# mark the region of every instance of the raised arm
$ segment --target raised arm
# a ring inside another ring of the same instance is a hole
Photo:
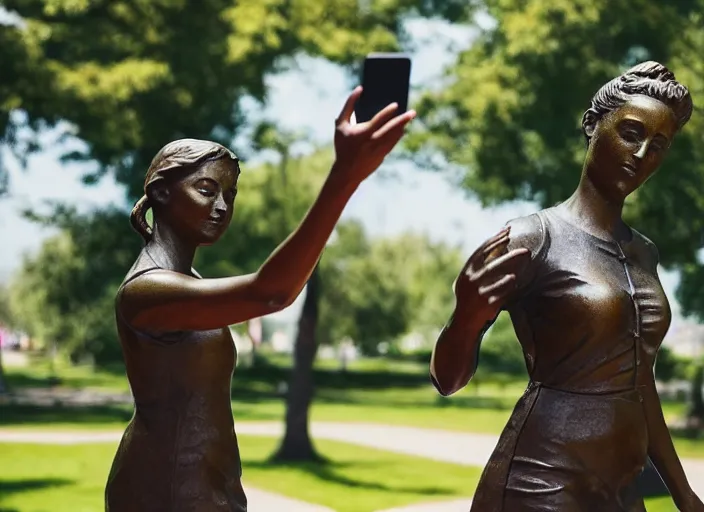
[[[405,125],[416,116],[413,110],[395,117],[396,105],[392,103],[367,123],[353,124],[349,121],[362,88],[357,88],[350,96],[336,122],[335,141],[336,159],[318,196],[298,227],[272,254],[255,274],[217,279],[197,279],[174,272],[159,270],[149,272],[131,282],[123,289],[122,310],[125,317],[134,327],[155,330],[203,330],[223,327],[280,310],[291,304],[302,290],[316,265],[328,239],[346,204],[360,183],[379,167],[386,156],[403,136]]]
[[[463,388],[469,381],[476,371],[479,348],[483,335],[493,322],[516,288],[516,275],[530,260],[530,250],[522,246],[508,251],[511,227],[507,227],[479,247],[470,257],[455,282],[454,287],[456,302],[452,315],[438,338],[431,357],[430,371],[433,384],[442,396],[448,396]]]

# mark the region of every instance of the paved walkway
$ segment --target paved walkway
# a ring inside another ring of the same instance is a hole
[[[404,507],[389,509],[379,512],[468,512],[472,502],[471,498],[458,500],[433,502],[408,506]]]
[[[254,512],[284,511],[289,512],[336,512],[333,509],[300,501],[244,485],[245,490],[248,502],[248,509]],[[439,511],[437,512],[451,512],[449,511]]]
[[[314,438],[340,441],[367,447],[467,466],[485,466],[499,437],[490,435],[363,423],[314,422],[310,427]],[[64,444],[99,442],[117,442],[122,432],[51,432],[0,430],[0,442],[18,442]],[[440,502],[400,509],[394,509],[386,512],[467,512],[471,498],[466,498],[458,501]],[[237,422],[236,427],[237,434],[276,437],[283,434],[283,424],[271,422]],[[691,485],[697,494],[704,497],[704,460],[683,459],[682,462]],[[252,510],[268,510],[255,505],[253,500]],[[293,512],[300,509],[284,508]],[[314,512],[320,509],[309,509]]]

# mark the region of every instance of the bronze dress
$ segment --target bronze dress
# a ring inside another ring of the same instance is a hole
[[[124,286],[145,273],[160,268],[144,253],[137,261],[121,286],[116,298],[116,321],[125,361],[127,374],[135,402],[135,412],[119,445],[108,479],[106,490],[106,512],[214,512],[218,511],[247,512],[247,502],[241,483],[241,466],[230,401],[231,379],[237,357],[229,328],[206,331],[190,331],[159,333],[147,333],[130,326],[121,314],[120,301]]]
[[[669,326],[672,315],[657,274],[657,249],[648,239],[634,231],[631,241],[620,244],[596,237],[567,221],[556,207],[513,221],[509,250],[523,246],[532,250],[531,262],[507,307],[524,353],[531,382],[517,404],[482,475],[473,503],[471,512],[645,512],[643,501],[636,488],[636,479],[647,463],[648,433],[641,389],[653,374],[649,368]]]

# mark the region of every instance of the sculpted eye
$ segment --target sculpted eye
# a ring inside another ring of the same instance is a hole
[[[665,151],[668,147],[668,145],[666,141],[658,137],[656,139],[652,141],[651,146],[652,151],[656,152],[660,152]]]
[[[632,129],[621,130],[621,137],[628,142],[638,142],[640,138],[640,134],[636,131]]]
[[[205,196],[210,197],[216,195],[217,191],[217,186],[208,180],[201,180],[196,183],[195,187],[198,192]]]
[[[642,141],[645,135],[644,128],[641,124],[636,121],[628,119],[621,122],[618,128],[618,132],[622,139],[629,143],[638,143]]]

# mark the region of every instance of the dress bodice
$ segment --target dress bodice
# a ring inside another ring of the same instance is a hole
[[[531,264],[519,282],[519,288],[507,308],[524,351],[528,370],[532,379],[560,389],[589,393],[614,392],[637,388],[641,369],[653,365],[656,353],[669,327],[671,319],[670,308],[657,274],[657,251],[654,244],[634,230],[632,239],[626,244],[603,240],[570,223],[553,207],[513,222],[510,249],[526,245],[532,252]],[[533,241],[527,245],[522,240]]]

